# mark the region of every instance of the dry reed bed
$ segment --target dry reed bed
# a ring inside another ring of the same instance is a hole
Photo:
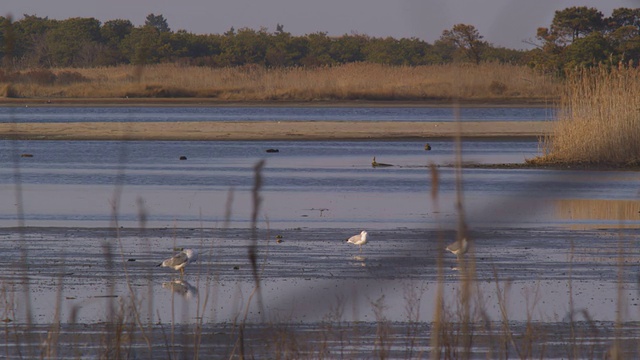
[[[321,100],[423,100],[427,99],[446,100],[457,98],[465,99],[553,101],[559,89],[558,81],[523,66],[487,63],[479,65],[439,65],[411,67],[358,63],[338,66],[315,68],[286,68],[270,69],[258,66],[227,68],[191,67],[169,64],[152,65],[143,67],[127,66],[78,69],[54,69],[53,73],[77,72],[90,81],[64,85],[41,85],[25,83],[10,84],[10,92],[5,83],[4,96],[19,97],[117,98],[126,97],[207,97],[225,100],[263,101],[268,100],[298,100],[302,101]]]
[[[637,166],[640,162],[640,69],[623,66],[611,70],[604,67],[578,70],[569,74],[562,92],[558,113],[558,120],[551,135],[545,138],[543,144],[544,156],[531,161],[536,164],[577,164]]]

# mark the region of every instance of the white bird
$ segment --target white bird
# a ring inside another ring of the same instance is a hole
[[[188,265],[198,260],[198,255],[196,251],[191,249],[184,249],[184,250],[170,258],[163,261],[156,266],[169,267],[175,270],[179,270],[181,273],[181,279],[184,275],[184,268]]]
[[[346,240],[348,241],[347,242],[351,243],[360,247],[360,253],[362,250],[362,245],[366,244],[367,242],[367,238],[368,234],[367,232],[363,230],[360,234],[355,235]]]
[[[451,252],[452,253],[457,256],[458,260],[461,256],[467,252],[468,248],[468,242],[466,238],[467,237],[462,237],[462,238],[450,244],[446,247],[446,250]]]

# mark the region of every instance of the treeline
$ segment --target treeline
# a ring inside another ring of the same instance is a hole
[[[538,28],[536,36],[536,49],[531,51],[531,59],[529,64],[537,68],[562,74],[564,70],[599,65],[606,65],[615,66],[621,63],[628,65],[637,66],[640,59],[640,9],[619,8],[614,10],[611,16],[605,17],[603,13],[594,8],[582,7],[572,7],[556,12],[550,27]]]
[[[95,18],[72,18],[65,20],[55,20],[26,14],[21,20],[13,22],[8,18],[0,17],[2,57],[11,57],[11,63],[20,67],[88,67],[127,64],[150,64],[168,62],[183,62],[191,65],[225,67],[252,64],[274,67],[307,66],[320,66],[358,62],[367,62],[394,65],[419,65],[448,63],[460,56],[455,45],[449,41],[441,40],[431,44],[416,38],[407,39],[377,38],[356,34],[331,37],[321,31],[303,36],[293,36],[279,23],[273,33],[264,28],[257,30],[247,28],[231,29],[223,34],[198,35],[182,30],[172,31],[163,15],[149,14],[143,26],[134,26],[130,20],[109,20],[103,24]],[[525,52],[493,47],[487,44],[482,60],[518,62]]]
[[[278,24],[272,33],[268,29],[232,28],[223,34],[194,34],[184,30],[172,31],[163,15],[149,14],[143,26],[134,26],[131,21],[120,19],[101,22],[94,18],[72,18],[64,20],[55,20],[28,14],[16,22],[9,17],[0,17],[0,53],[5,67],[10,66],[14,69],[112,66],[123,64],[139,65],[172,62],[200,66],[228,67],[250,65],[273,67],[287,67],[298,66],[311,67],[360,62],[413,66],[467,61],[475,63],[486,62],[507,62],[513,64],[525,64],[545,70],[560,71],[572,66],[637,60],[640,53],[640,9],[617,8],[609,18],[594,8],[574,7],[557,12],[550,27],[539,29],[532,43],[537,46],[534,50],[524,51],[497,47],[483,40],[483,36],[471,25],[459,24],[443,32],[440,38],[432,44],[416,38],[379,38],[358,34],[347,34],[334,38],[322,32],[295,37]]]

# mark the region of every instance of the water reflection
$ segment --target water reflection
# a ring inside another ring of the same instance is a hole
[[[352,257],[353,263],[353,264],[357,266],[366,267],[366,257],[357,255],[356,255]]]
[[[196,297],[198,293],[198,289],[185,280],[176,280],[178,279],[168,282],[163,282],[161,286],[165,289],[171,290],[174,294],[178,294],[188,300]]]
[[[556,199],[555,204],[556,216],[561,219],[568,220],[575,222],[598,222],[598,225],[604,224],[622,226],[626,228],[636,228],[640,227],[640,201],[634,200],[594,199]]]
[[[84,122],[88,121],[103,122],[149,122],[216,121],[414,121],[418,122],[433,121],[455,121],[453,109],[444,107],[290,107],[155,107],[151,106],[137,107],[62,107],[0,107],[0,122]],[[460,120],[465,121],[542,121],[555,119],[555,110],[545,108],[491,107],[470,107],[460,109]]]

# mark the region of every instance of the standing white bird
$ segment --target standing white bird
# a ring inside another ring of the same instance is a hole
[[[468,242],[466,238],[467,237],[462,237],[462,238],[450,244],[446,247],[446,250],[451,252],[452,253],[457,256],[458,259],[462,257],[462,255],[466,253],[468,249]]]
[[[170,258],[163,261],[156,266],[169,267],[175,270],[179,270],[181,273],[181,279],[184,275],[184,268],[188,265],[198,260],[198,255],[196,251],[191,249],[184,249],[184,250]]]
[[[368,234],[367,232],[363,230],[360,234],[355,235],[346,240],[348,241],[347,242],[351,243],[360,247],[360,252],[362,252],[362,245],[366,244],[367,242],[367,238]]]

